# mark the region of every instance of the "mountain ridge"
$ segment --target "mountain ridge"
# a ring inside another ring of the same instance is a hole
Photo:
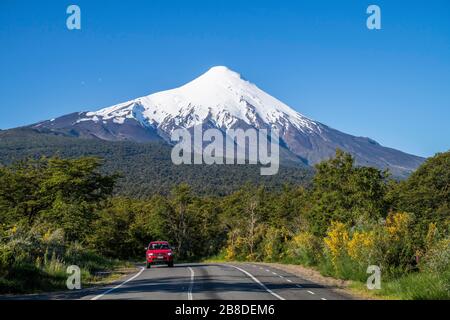
[[[358,165],[373,166],[382,169],[389,169],[396,176],[407,176],[423,162],[423,158],[382,146],[373,139],[346,134],[305,116],[260,89],[254,84],[242,78],[240,74],[222,66],[216,66],[192,81],[180,87],[155,93],[95,111],[74,113],[28,126],[34,129],[59,133],[82,138],[95,138],[111,141],[133,141],[137,142],[158,141],[170,142],[170,136],[172,131],[179,128],[191,129],[196,126],[213,127],[224,131],[238,128],[273,129],[277,130],[282,143],[290,155],[309,165],[313,165],[334,155],[337,148],[353,154]]]

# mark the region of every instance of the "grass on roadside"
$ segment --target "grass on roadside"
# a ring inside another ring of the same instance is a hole
[[[354,282],[350,289],[371,297],[382,299],[416,300],[450,300],[450,271],[442,274],[430,273],[412,273],[399,278],[385,281],[382,281],[380,290],[368,290],[365,283],[358,282]]]
[[[223,252],[213,256],[209,257],[201,260],[201,262],[208,263],[219,263],[228,262],[228,260],[227,260],[224,252]]]
[[[123,269],[133,267],[130,263],[118,260],[109,259],[93,254],[88,254],[76,263],[64,263],[53,259],[45,264],[39,266],[34,264],[24,263],[12,265],[7,271],[0,275],[0,294],[12,294],[35,293],[63,290],[67,290],[66,282],[69,275],[66,272],[68,265],[75,264],[80,267],[81,275],[81,283],[83,288],[107,283],[113,281],[123,275]]]

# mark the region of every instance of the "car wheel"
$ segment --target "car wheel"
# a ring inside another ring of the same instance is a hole
[[[151,264],[150,263],[146,263],[146,267],[147,269],[151,268]]]
[[[173,267],[174,265],[174,263],[173,262],[169,262],[168,265],[168,267]]]

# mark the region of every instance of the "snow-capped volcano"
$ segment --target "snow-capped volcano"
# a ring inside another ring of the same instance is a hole
[[[227,67],[217,66],[190,82],[178,88],[152,94],[96,111],[75,113],[30,126],[36,130],[86,138],[97,138],[105,140],[127,140],[139,142],[158,140],[169,142],[170,133],[177,128],[191,128],[198,125],[223,129],[250,128],[263,129],[276,129],[283,145],[294,158],[311,165],[333,156],[337,147],[355,156],[357,164],[389,169],[396,175],[402,176],[408,174],[419,166],[424,159],[382,146],[373,140],[368,138],[351,136],[307,118],[277,99],[271,96]]]
[[[218,66],[212,68],[201,76],[181,87],[153,94],[94,112],[89,112],[80,121],[99,121],[112,120],[116,123],[123,123],[125,119],[135,119],[145,126],[149,125],[168,133],[175,127],[189,128],[209,121],[219,128],[227,129],[231,128],[241,120],[250,126],[257,128],[264,126],[275,127],[292,125],[297,129],[305,132],[317,130],[319,125],[295,111],[280,101],[266,93],[253,84],[241,78],[239,74],[223,66]]]

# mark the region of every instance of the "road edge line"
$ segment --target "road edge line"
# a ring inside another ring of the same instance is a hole
[[[232,267],[242,272],[251,278],[252,280],[258,284],[269,293],[274,296],[280,300],[287,300],[281,296],[277,294],[271,290],[263,283],[254,276],[249,272],[236,266],[232,265],[226,265]]]
[[[103,293],[96,296],[90,299],[91,300],[97,300],[111,292],[119,288],[130,281],[131,281],[138,277],[138,276],[142,274],[142,272],[146,269],[143,267],[141,267],[141,269],[137,274],[112,288],[111,288]]]
[[[194,283],[195,272],[194,271],[191,267],[188,267],[191,273],[190,280],[190,284],[188,290],[188,300],[193,300],[193,294],[192,294]]]

